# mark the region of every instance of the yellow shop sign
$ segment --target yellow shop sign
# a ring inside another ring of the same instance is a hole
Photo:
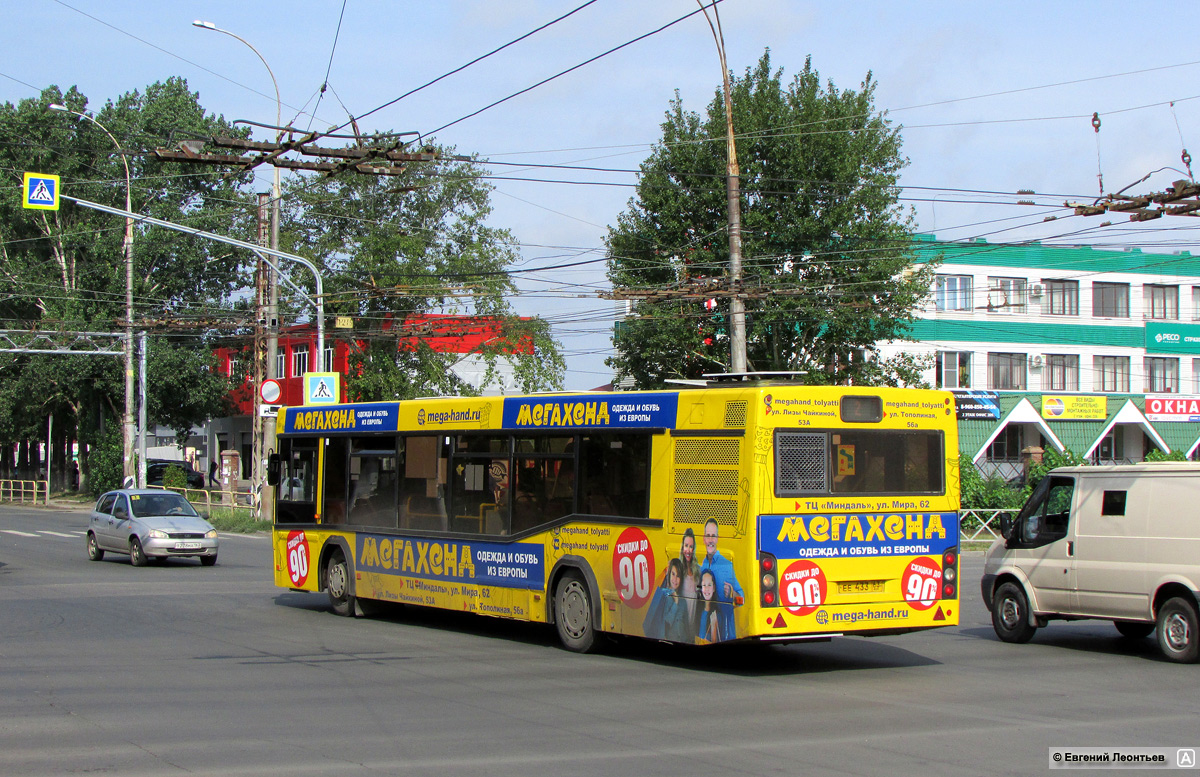
[[[1103,420],[1107,418],[1107,396],[1054,395],[1042,395],[1042,418],[1054,420]]]

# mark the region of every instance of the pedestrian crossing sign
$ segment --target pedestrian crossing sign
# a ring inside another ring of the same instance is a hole
[[[334,372],[305,372],[304,377],[304,405],[329,405],[338,404],[340,400],[340,373]]]
[[[60,180],[59,176],[46,174],[25,172],[23,180],[23,207],[29,209],[59,210],[59,188]]]

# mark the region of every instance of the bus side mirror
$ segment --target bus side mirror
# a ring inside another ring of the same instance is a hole
[[[280,482],[281,466],[281,459],[277,453],[271,453],[268,458],[267,467],[266,480],[268,485],[274,487]]]

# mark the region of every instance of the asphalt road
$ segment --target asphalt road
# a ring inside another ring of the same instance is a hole
[[[1036,774],[1048,769],[1048,747],[1087,746],[1200,747],[1200,668],[1162,661],[1152,640],[1126,641],[1107,623],[1052,624],[1023,647],[997,641],[978,593],[981,557],[963,557],[963,623],[958,627],[881,639],[845,638],[822,644],[685,649],[627,639],[598,655],[575,655],[561,650],[551,629],[453,613],[399,607],[375,619],[340,619],[327,611],[323,596],[287,592],[272,586],[267,539],[222,534],[219,563],[208,569],[189,559],[139,569],[112,553],[96,564],[85,559],[86,513],[0,506],[0,775],[118,774],[123,775],[905,775]]]

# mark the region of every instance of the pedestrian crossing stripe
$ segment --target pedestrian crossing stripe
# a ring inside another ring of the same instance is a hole
[[[59,189],[60,179],[58,175],[24,172],[23,207],[29,209],[58,210],[60,202],[59,197]]]

